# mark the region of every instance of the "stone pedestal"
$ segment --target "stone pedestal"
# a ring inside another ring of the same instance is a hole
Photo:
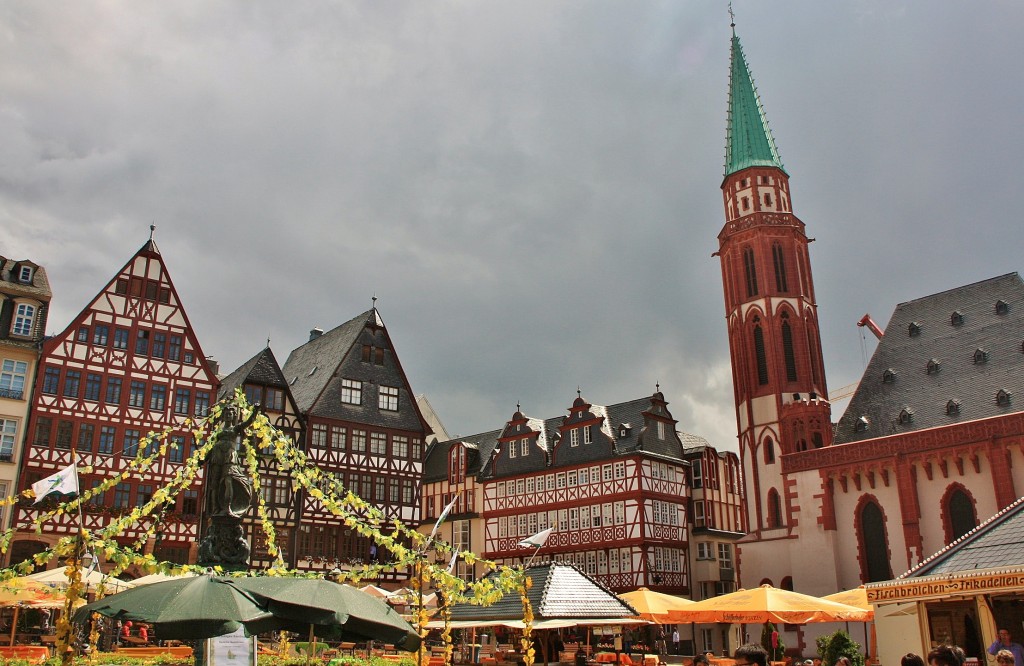
[[[210,520],[206,533],[199,545],[197,563],[202,566],[220,566],[225,569],[244,569],[248,567],[250,552],[250,547],[241,524],[241,519],[228,516],[214,516]]]

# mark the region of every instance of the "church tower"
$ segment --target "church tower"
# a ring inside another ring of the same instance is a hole
[[[804,225],[793,213],[789,177],[782,164],[735,30],[732,37],[725,173],[722,188],[726,222],[718,237],[732,365],[740,450],[746,485],[747,542],[787,540],[797,536],[797,524],[808,516],[801,514],[797,487],[783,474],[783,455],[832,445],[831,409],[828,402],[812,276]],[[744,586],[749,587],[768,577],[775,586],[784,586],[785,566],[764,568],[743,558]],[[804,497],[804,504],[814,504],[812,497]]]

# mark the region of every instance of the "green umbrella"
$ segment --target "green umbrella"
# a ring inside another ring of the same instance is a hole
[[[411,652],[419,648],[420,638],[412,626],[383,601],[351,587],[320,579],[261,576],[228,579],[228,584],[253,597],[280,622],[279,628],[305,632],[311,627],[316,635],[335,639],[384,641]]]
[[[209,638],[232,632],[244,625],[250,634],[276,629],[277,619],[250,594],[237,587],[227,584],[229,579],[207,574],[190,578],[175,579],[134,588],[97,600],[80,608],[73,617],[77,623],[85,623],[93,612],[116,619],[153,624],[160,638],[187,639]]]

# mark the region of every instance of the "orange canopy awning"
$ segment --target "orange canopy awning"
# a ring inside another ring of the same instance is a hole
[[[867,596],[867,592],[864,586],[859,587],[824,596],[822,598],[826,600],[833,601],[865,610],[873,611],[874,607],[868,603]]]
[[[652,622],[663,624],[672,622],[670,615],[671,611],[685,608],[695,604],[692,600],[650,590],[644,586],[634,591],[617,595],[621,599],[632,606],[641,617]]]
[[[698,602],[688,607],[670,612],[671,622],[714,623],[759,623],[770,622],[794,624],[853,621],[869,621],[874,617],[872,611],[765,585],[755,589],[739,591]]]

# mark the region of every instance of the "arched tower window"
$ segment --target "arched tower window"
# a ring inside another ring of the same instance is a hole
[[[796,366],[792,332],[789,322],[788,313],[783,313],[781,330],[787,378],[787,381],[797,381],[797,370]]]
[[[768,384],[768,373],[766,353],[764,341],[763,332],[760,325],[754,325],[753,335],[757,368],[757,376],[759,385],[764,385]]]
[[[775,454],[773,438],[769,437],[764,440],[764,460],[766,464],[771,464],[775,462]]]
[[[948,489],[942,502],[942,513],[947,545],[960,538],[975,528],[978,524],[973,498],[967,490],[959,483],[953,485]]]
[[[747,296],[750,297],[758,295],[758,289],[754,253],[752,247],[748,247],[743,250],[743,258],[746,282]]]
[[[775,275],[776,287],[780,293],[788,293],[788,288],[785,265],[785,261],[781,244],[775,242],[772,247],[772,252]]]
[[[782,527],[782,513],[781,500],[779,494],[775,488],[769,490],[767,497],[767,529],[776,529]]]
[[[892,579],[892,573],[888,555],[888,542],[884,514],[874,497],[862,502],[862,506],[858,510],[859,533],[861,562],[863,582],[872,582]]]

